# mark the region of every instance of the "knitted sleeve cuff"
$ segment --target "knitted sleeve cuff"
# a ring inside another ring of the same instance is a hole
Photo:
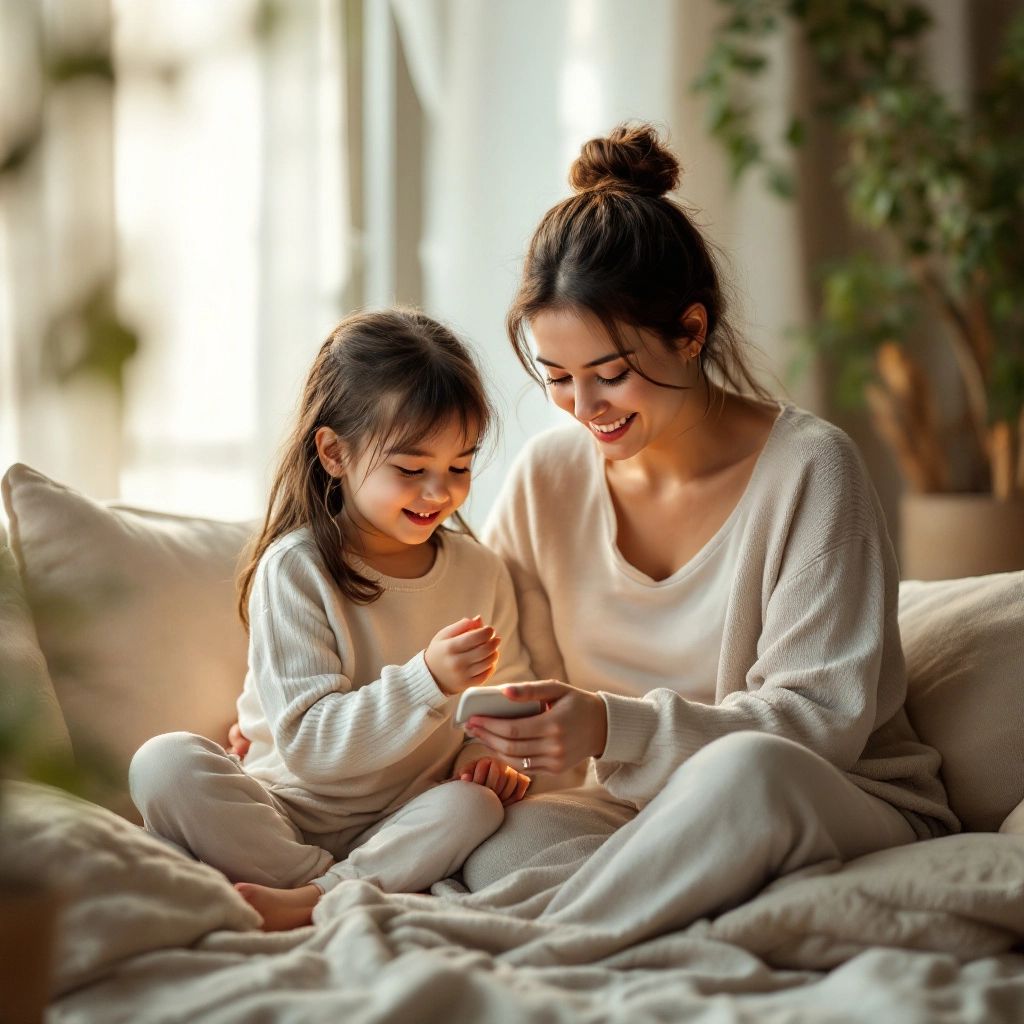
[[[451,698],[442,691],[426,665],[424,652],[421,651],[405,664],[397,668],[392,668],[412,705],[425,704],[435,711],[444,712]]]
[[[612,763],[640,764],[645,760],[650,743],[658,728],[659,718],[657,709],[649,702],[641,698],[635,698],[600,692],[599,695],[605,704],[607,717],[607,737],[604,752],[597,760],[600,765]]]

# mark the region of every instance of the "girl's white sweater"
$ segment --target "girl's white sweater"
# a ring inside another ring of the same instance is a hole
[[[500,558],[466,535],[446,532],[430,572],[416,580],[387,577],[360,563],[359,571],[383,584],[384,592],[376,602],[360,605],[347,600],[330,578],[307,528],[286,535],[270,546],[257,567],[250,598],[249,669],[238,705],[239,725],[252,744],[243,767],[289,805],[300,828],[313,832],[378,821],[429,787],[449,777],[455,757],[463,746],[464,734],[451,721],[456,699],[442,693],[426,666],[423,652],[438,630],[462,618],[480,614],[503,639],[494,684],[532,678],[519,639],[515,600],[510,577]]]

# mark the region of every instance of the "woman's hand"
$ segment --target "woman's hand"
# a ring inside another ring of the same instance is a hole
[[[493,758],[482,758],[464,765],[456,778],[482,785],[494,791],[505,807],[522,800],[531,782],[530,777]]]
[[[236,720],[230,727],[228,733],[228,744],[226,749],[229,754],[234,754],[243,760],[251,745],[250,740],[240,731],[239,723]]]
[[[548,680],[502,687],[502,692],[513,701],[543,701],[548,707],[543,713],[526,718],[508,719],[473,715],[465,725],[466,732],[513,764],[523,764],[523,769],[535,773],[560,773],[573,767],[588,757],[598,757],[604,752],[607,736],[607,713],[603,700],[595,694],[558,681]],[[528,767],[522,762],[529,758]]]

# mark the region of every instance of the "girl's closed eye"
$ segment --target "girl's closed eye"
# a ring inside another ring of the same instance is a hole
[[[402,475],[408,477],[414,477],[424,474],[424,469],[411,469],[395,465],[394,468]],[[452,466],[448,468],[450,472],[457,475],[464,475],[471,473],[472,467],[460,467]]]

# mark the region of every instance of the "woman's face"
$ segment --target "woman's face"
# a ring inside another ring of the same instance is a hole
[[[673,442],[689,421],[689,408],[704,397],[699,385],[697,356],[702,342],[703,331],[692,341],[683,340],[676,350],[670,350],[655,333],[639,328],[621,328],[621,335],[633,360],[650,378],[676,387],[659,387],[632,370],[617,350],[599,320],[589,314],[569,309],[540,312],[530,324],[536,343],[536,359],[546,377],[547,388],[556,404],[586,427],[606,459],[617,461],[628,459],[650,446],[660,447]],[[695,307],[701,312],[698,318],[703,325],[703,308]]]

